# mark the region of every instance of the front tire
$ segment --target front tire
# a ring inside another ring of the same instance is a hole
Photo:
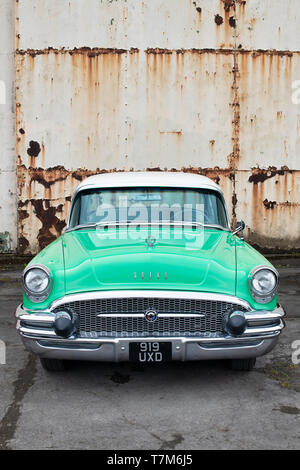
[[[230,365],[231,369],[237,371],[252,371],[256,363],[256,358],[250,358],[248,359],[235,359],[231,360]]]
[[[61,372],[65,370],[65,362],[62,360],[56,359],[40,358],[40,361],[42,366],[46,371],[51,372]]]

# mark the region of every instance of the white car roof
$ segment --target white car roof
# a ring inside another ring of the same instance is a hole
[[[218,185],[212,180],[204,176],[180,172],[149,171],[147,172],[117,172],[100,174],[86,178],[76,189],[76,193],[85,189],[104,188],[131,187],[169,187],[208,189],[215,190],[222,193],[220,186]]]

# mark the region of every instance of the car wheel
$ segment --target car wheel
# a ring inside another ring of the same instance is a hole
[[[256,358],[250,358],[248,359],[232,359],[230,365],[232,370],[239,371],[252,371],[254,367],[256,362]]]
[[[53,372],[57,372],[64,371],[65,369],[65,362],[62,360],[56,359],[40,358],[40,361],[43,368],[48,371]]]

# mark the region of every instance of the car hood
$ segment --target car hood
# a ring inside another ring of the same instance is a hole
[[[65,268],[65,289],[67,294],[91,291],[108,290],[152,289],[161,290],[185,290],[220,293],[235,295],[236,275],[236,259],[235,240],[229,232],[217,230],[198,229],[171,227],[152,229],[150,234],[148,228],[138,230],[125,227],[113,229],[87,229],[67,232],[63,236],[63,244]]]

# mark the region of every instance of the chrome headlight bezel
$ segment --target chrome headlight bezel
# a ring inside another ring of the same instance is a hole
[[[266,266],[262,265],[255,268],[249,273],[248,280],[248,285],[252,296],[258,303],[265,304],[271,302],[274,298],[278,291],[279,281],[279,274],[276,269],[270,266]],[[260,271],[269,271],[274,274],[275,278],[275,284],[273,288],[269,292],[265,293],[261,293],[257,291],[253,285],[253,280]]]
[[[31,265],[26,268],[23,272],[22,279],[23,288],[28,299],[35,303],[38,303],[43,301],[47,299],[51,291],[53,282],[52,274],[51,272],[46,266],[37,264],[35,265]],[[47,286],[43,291],[39,292],[35,292],[29,288],[27,284],[26,283],[26,277],[29,271],[33,270],[34,269],[38,269],[42,271],[46,274],[48,278],[48,282]]]

